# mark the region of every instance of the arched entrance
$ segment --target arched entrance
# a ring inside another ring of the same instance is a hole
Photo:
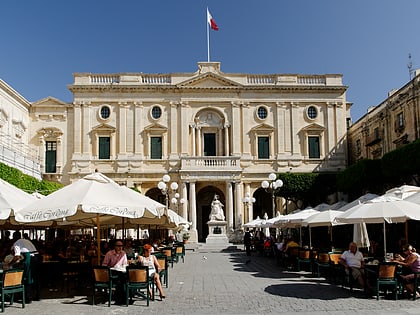
[[[267,213],[268,217],[271,218],[272,216],[272,198],[270,193],[266,192],[263,188],[258,188],[254,193],[253,197],[254,197],[256,201],[253,205],[253,218],[250,218],[250,221],[258,217],[263,218],[265,213]]]
[[[207,222],[208,223],[211,210],[211,203],[213,199],[215,194],[219,195],[219,199],[223,205],[226,205],[225,200],[225,196],[221,190],[213,186],[206,186],[198,192],[197,197],[197,219],[198,241],[204,243],[209,233]]]

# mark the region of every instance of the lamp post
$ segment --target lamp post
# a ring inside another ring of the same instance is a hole
[[[166,175],[163,176],[161,181],[158,183],[158,187],[161,191],[164,196],[165,194],[165,204],[167,209],[169,209],[169,192],[168,185],[170,181],[170,176],[166,174]],[[178,188],[178,183],[174,182],[173,181],[170,185],[170,191],[171,189],[174,193]],[[179,193],[178,196],[177,198],[179,198]]]
[[[261,182],[261,186],[266,192],[271,193],[272,201],[272,217],[275,217],[276,210],[275,207],[275,191],[281,187],[283,186],[283,181],[277,178],[276,174],[272,173],[270,173],[268,177],[268,180],[265,180]]]
[[[176,210],[176,212],[179,216],[179,204],[183,205],[185,203],[185,199],[184,198],[180,198],[179,200],[180,195],[177,191],[171,199],[171,202],[175,208]],[[174,191],[177,189],[171,189]],[[174,184],[173,182],[172,184]]]
[[[242,201],[244,204],[245,205],[248,217],[249,222],[250,221],[254,218],[250,218],[249,214],[249,209],[252,204],[255,203],[256,199],[254,197],[250,197],[250,195],[248,191],[245,196],[242,200]]]

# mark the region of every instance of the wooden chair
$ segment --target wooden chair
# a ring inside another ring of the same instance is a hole
[[[390,287],[388,286],[393,286],[394,296],[395,294],[395,300],[399,299],[398,298],[398,281],[395,274],[396,272],[396,264],[394,263],[381,263],[379,266],[378,279],[377,277],[376,284],[377,300],[379,300],[379,291],[381,286]],[[414,296],[416,295],[415,293]]]
[[[183,263],[184,263],[185,251],[185,247],[182,243],[182,245],[179,245],[176,247],[175,248],[176,262],[180,261],[179,260],[179,258],[181,258]]]
[[[309,266],[310,271],[312,272],[312,266],[311,251],[308,249],[299,249],[298,255],[296,259],[297,259],[297,270],[300,271],[301,271],[301,264],[308,264]]]
[[[330,275],[332,280],[337,283],[338,282],[339,282],[344,285],[345,280],[344,278],[345,274],[343,266],[341,265],[339,261],[340,261],[341,253],[329,253],[329,259],[330,263],[329,272]]]
[[[113,284],[114,277],[112,277],[110,268],[106,266],[94,266],[93,269],[93,284],[92,305],[96,304],[95,303],[95,294],[97,289],[100,290],[105,290],[105,291],[108,295],[108,307],[110,307],[112,298],[112,289],[116,286],[114,282]]]
[[[162,286],[164,283],[167,289],[168,287],[168,262],[166,258],[166,256],[157,257],[157,258],[160,268],[159,275]]]
[[[329,254],[327,253],[319,253],[316,262],[315,260],[315,264],[317,267],[317,274],[319,278],[321,275],[321,269],[327,269],[328,271],[328,277],[330,276],[329,271],[330,265],[330,261]]]
[[[150,289],[151,281],[153,284],[153,279],[149,279],[149,268],[146,266],[127,266],[127,279],[125,284],[126,300],[126,307],[129,303],[129,299],[133,304],[135,296],[140,296],[146,299],[147,306],[149,306],[149,302],[151,298],[150,291],[154,292],[153,291],[153,287],[151,291]]]
[[[170,262],[172,269],[173,267],[173,265],[176,258],[175,249],[173,248],[165,248],[162,250],[162,254],[167,257],[168,263],[169,264]]]
[[[3,275],[1,282],[1,294],[2,312],[4,312],[5,304],[5,295],[10,295],[10,305],[13,305],[14,301],[14,293],[22,293],[22,308],[25,308],[25,288],[23,282],[23,275],[24,271],[19,269],[12,269],[8,270],[4,270]]]

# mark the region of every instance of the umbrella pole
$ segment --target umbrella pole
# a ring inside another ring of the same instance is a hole
[[[311,232],[311,228],[309,225],[309,235],[310,249],[312,248],[312,243]]]
[[[98,265],[101,265],[100,258],[101,258],[100,243],[100,226],[99,215],[98,213],[96,217],[97,233],[97,246],[98,250],[97,251]]]
[[[386,259],[386,252],[387,254],[386,245],[386,223],[384,219],[383,224],[383,230],[384,246],[384,259]]]
[[[408,222],[406,219],[405,226],[405,243],[408,244],[409,244],[408,231]]]

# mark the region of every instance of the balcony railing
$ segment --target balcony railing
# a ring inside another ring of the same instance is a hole
[[[240,157],[230,157],[220,156],[214,157],[181,157],[181,169],[185,171],[188,170],[193,170],[212,171],[216,170],[221,171],[225,171],[229,170],[232,171],[240,169]]]

